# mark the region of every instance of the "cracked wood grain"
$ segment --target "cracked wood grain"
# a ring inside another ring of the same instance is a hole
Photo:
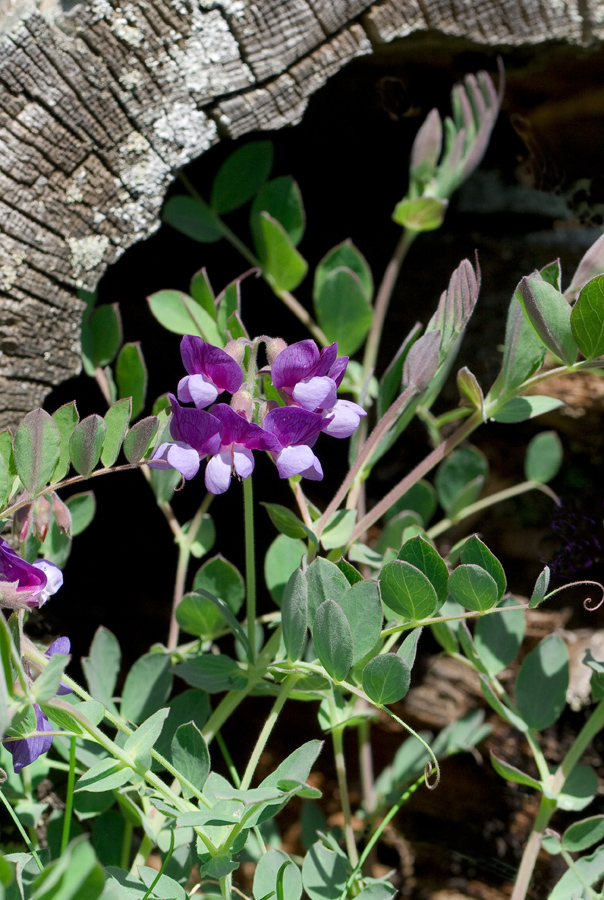
[[[0,427],[14,423],[33,406],[41,403],[50,389],[79,370],[79,288],[93,289],[103,273],[129,246],[155,232],[164,195],[178,168],[199,156],[222,137],[236,137],[252,130],[273,129],[301,120],[310,96],[347,62],[371,51],[373,46],[429,29],[448,35],[462,35],[480,44],[511,46],[556,38],[585,45],[604,34],[604,4],[599,0],[508,0],[384,0],[373,5],[365,0],[133,0],[119,4],[117,0],[65,1],[0,0]]]

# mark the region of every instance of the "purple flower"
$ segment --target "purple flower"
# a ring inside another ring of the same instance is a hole
[[[337,390],[343,379],[348,363],[348,357],[337,357],[337,342],[319,351],[315,342],[310,339],[290,345],[278,354],[271,367],[271,375],[274,386],[278,389],[288,404],[295,404],[308,411],[320,413],[324,419],[323,431],[334,437],[342,438],[349,437],[359,425],[360,418],[367,415],[361,406],[351,401],[337,400]]]
[[[205,473],[205,483],[207,490],[214,494],[224,493],[229,488],[232,472],[243,481],[252,474],[254,463],[252,450],[271,450],[280,451],[281,447],[277,439],[257,425],[249,421],[226,404],[218,404],[212,408],[211,414],[222,422],[223,428],[220,446],[217,452],[213,454],[208,462]]]
[[[61,586],[63,582],[63,576],[61,570],[54,564],[46,560],[41,559],[31,564],[22,559],[9,545],[6,541],[0,538],[0,605],[13,609],[32,609],[41,607]]]
[[[322,480],[323,474],[320,462],[311,449],[324,427],[325,419],[320,415],[295,406],[272,409],[264,418],[264,427],[278,442],[278,449],[271,449],[281,479],[298,474],[310,480]]]
[[[6,741],[5,745],[13,757],[13,765],[15,773],[19,773],[23,767],[31,764],[40,756],[50,749],[53,739],[52,734],[42,734],[46,732],[52,732],[52,727],[48,719],[38,704],[32,704],[36,722],[35,730],[42,733],[31,737]],[[60,637],[51,644],[44,653],[49,659],[55,653],[70,654],[70,640],[66,637]],[[62,695],[71,693],[71,689],[61,681],[57,694]]]
[[[233,358],[223,350],[202,340],[199,336],[185,335],[181,343],[181,357],[188,375],[181,379],[178,386],[178,399],[182,402],[193,402],[197,408],[203,408],[212,404],[220,393],[226,390],[233,394],[239,389],[243,380],[241,368]]]
[[[219,452],[223,428],[222,421],[203,409],[180,406],[175,396],[170,393],[169,397],[172,408],[172,418],[170,424],[170,433],[173,440],[161,444],[154,452],[148,463],[149,467],[159,469],[173,468],[178,470],[187,481],[193,478],[198,472],[201,460],[205,455]]]

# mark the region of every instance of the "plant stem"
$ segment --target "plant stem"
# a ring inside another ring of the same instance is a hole
[[[255,636],[256,616],[256,586],[254,532],[254,521],[252,477],[250,476],[243,481],[244,511],[245,552],[246,572],[246,601],[248,636],[253,660],[256,661],[256,640]]]
[[[370,739],[370,728],[368,719],[364,718],[359,725],[357,730],[359,746],[359,765],[363,795],[363,805],[369,817],[373,816],[377,808],[375,791],[374,786],[374,775],[372,749]],[[364,709],[368,706],[365,701],[356,700],[357,705]]]
[[[417,388],[413,385],[404,390],[375,427],[359,451],[357,456],[339,488],[326,509],[315,524],[314,532],[319,537],[333,514],[334,514],[365,463],[368,462],[374,450],[402,412],[409,401],[417,392]],[[366,529],[362,529],[361,533]]]
[[[204,516],[212,501],[213,495],[207,492],[194,517],[191,521],[184,537],[183,532],[180,528],[180,537],[178,541],[178,558],[173,596],[173,601],[167,646],[169,650],[173,650],[178,646],[179,632],[179,627],[176,617],[176,611],[184,595],[186,580],[191,554],[191,547]]]
[[[402,264],[411,245],[418,233],[404,229],[384,273],[375,301],[372,323],[365,347],[362,378],[364,382],[375,368],[385,318],[395,284],[398,278]]]
[[[558,498],[547,486],[540,482],[532,481],[525,482],[489,495],[464,508],[454,519],[444,518],[427,531],[427,535],[431,538],[435,538],[459,522],[472,515],[505,500],[515,497],[531,490],[540,490],[558,503]]]
[[[36,850],[33,844],[15,812],[5,796],[2,790],[0,790],[0,800],[4,805],[33,857],[40,872],[42,872],[44,868]]]
[[[512,894],[510,900],[525,900],[541,845],[541,841],[552,815],[556,808],[556,801],[542,796],[538,813],[530,836],[524,851]]]
[[[261,755],[263,751],[274,726],[284,705],[300,676],[298,673],[294,673],[287,677],[283,684],[269,715],[266,720],[259,735],[241,780],[240,789],[246,791],[249,787]]]
[[[557,794],[562,788],[564,783],[592,740],[604,727],[604,698],[598,704],[581,730],[556,771],[552,780],[552,791]]]
[[[436,448],[376,504],[356,525],[352,533],[349,543],[353,543],[373,524],[404,494],[433,468],[453,449],[474,431],[483,422],[480,413],[475,413],[464,422],[459,428]]]
[[[69,766],[66,790],[66,798],[62,833],[60,855],[64,853],[69,843],[71,820],[73,805],[73,792],[75,781],[76,749],[76,738],[71,736],[70,741]]]
[[[124,821],[124,832],[122,841],[120,861],[120,867],[125,870],[129,869],[130,860],[132,845],[133,827],[133,823],[126,819]]]
[[[344,726],[334,725],[337,721],[337,712],[333,690],[329,694],[330,717],[332,728],[331,732],[334,752],[334,756],[342,811],[344,819],[346,848],[351,865],[356,868],[358,861],[358,856],[352,820],[346,773],[346,766],[343,745]]]

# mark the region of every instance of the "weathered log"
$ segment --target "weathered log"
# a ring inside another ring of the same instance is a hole
[[[556,39],[584,46],[604,34],[604,2],[572,0],[563,4],[536,0],[482,0],[387,0],[373,5],[363,0],[141,0],[118,5],[117,0],[93,0],[83,5],[64,0],[61,7],[45,0],[35,9],[30,0],[0,0],[0,312],[0,426],[13,423],[25,412],[42,401],[50,388],[78,372],[80,303],[76,298],[77,288],[93,289],[105,270],[126,248],[156,231],[164,194],[176,171],[224,137],[236,137],[253,130],[273,129],[301,120],[310,95],[345,64],[380,44],[427,30],[464,37],[480,45],[513,46]]]

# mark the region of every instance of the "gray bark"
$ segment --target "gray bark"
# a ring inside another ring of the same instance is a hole
[[[151,235],[159,226],[159,214],[165,192],[176,171],[224,137],[237,137],[252,130],[273,129],[301,120],[309,97],[349,60],[372,51],[373,46],[429,29],[490,45],[536,44],[553,38],[584,46],[604,35],[604,2],[581,0],[384,0],[373,5],[363,0],[142,0],[118,5],[117,0],[92,0],[88,3],[55,5],[53,0],[0,0],[0,426],[11,424],[44,399],[50,388],[78,372],[80,303],[76,298],[77,288],[93,289],[103,273],[130,245]]]

